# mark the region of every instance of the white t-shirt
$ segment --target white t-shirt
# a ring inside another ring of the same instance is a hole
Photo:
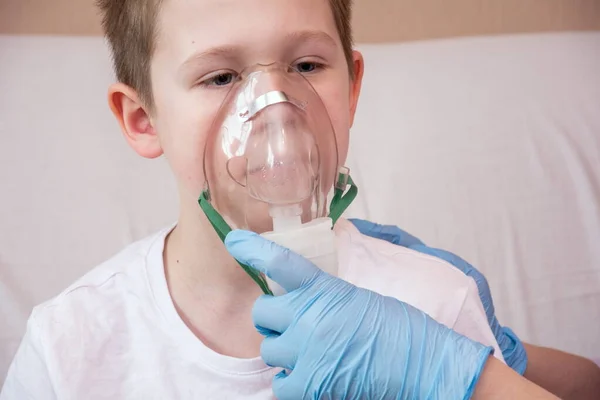
[[[55,298],[33,309],[24,337],[7,375],[0,400],[51,399],[71,400],[122,399],[257,399],[273,399],[271,379],[278,370],[267,367],[260,359],[238,359],[219,354],[206,347],[187,327],[177,313],[168,291],[163,262],[163,251],[165,238],[170,229],[165,229],[155,235],[128,246],[125,250],[87,274]],[[350,222],[340,219],[335,228],[339,251],[340,277],[356,285],[397,298],[421,309],[438,321],[473,339],[495,348],[495,357],[503,358],[487,322],[474,281],[441,260],[361,235]]]

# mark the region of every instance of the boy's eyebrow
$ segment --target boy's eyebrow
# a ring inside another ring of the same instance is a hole
[[[307,41],[323,42],[331,46],[337,46],[336,41],[329,35],[325,31],[311,30],[301,31],[293,32],[287,35],[286,39],[293,42],[309,42]]]
[[[182,63],[180,69],[185,69],[189,65],[202,60],[208,60],[212,58],[234,58],[240,51],[242,47],[234,46],[222,46],[213,48],[197,53],[195,53]]]
[[[219,47],[215,47],[202,52],[196,53],[191,56],[180,65],[180,70],[185,70],[189,65],[200,61],[209,60],[212,58],[226,58],[233,59],[237,57],[242,50],[242,46],[221,46]],[[336,42],[330,35],[322,31],[314,30],[306,30],[302,31],[293,32],[285,36],[287,41],[292,44],[304,42],[321,42],[334,47],[338,46]]]

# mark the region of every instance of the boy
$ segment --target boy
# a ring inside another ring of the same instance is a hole
[[[1,399],[97,399],[101,398],[162,399],[232,398],[272,399],[271,380],[277,371],[265,365],[259,357],[262,338],[251,322],[251,309],[261,290],[231,258],[196,202],[203,186],[202,157],[206,134],[231,83],[242,69],[254,64],[284,63],[305,75],[323,101],[334,127],[342,166],[348,150],[348,136],[358,101],[363,71],[363,58],[351,46],[349,0],[100,0],[105,30],[112,48],[119,82],[109,89],[109,102],[130,146],[142,157],[154,158],[165,154],[179,185],[180,215],[177,224],[133,245],[80,279],[63,293],[32,311],[26,334],[8,374]],[[340,219],[335,227],[339,251],[340,276],[352,283],[410,303],[460,333],[495,348],[495,357],[503,358],[489,327],[474,282],[442,261],[362,235],[348,222]]]

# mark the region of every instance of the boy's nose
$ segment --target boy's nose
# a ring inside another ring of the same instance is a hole
[[[255,95],[259,96],[272,91],[281,91],[285,92],[290,83],[285,71],[278,68],[268,68],[270,69],[263,70],[257,73],[255,77]]]

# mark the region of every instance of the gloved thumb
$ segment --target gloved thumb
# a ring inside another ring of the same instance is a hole
[[[234,230],[227,235],[224,242],[229,253],[240,262],[264,274],[278,284],[288,293],[312,282],[323,273],[320,269],[307,259],[253,232],[242,230]]]
[[[411,247],[417,245],[423,245],[423,242],[419,239],[411,234],[393,225],[381,225],[369,221],[358,219],[348,219],[359,230],[361,234],[386,241],[393,244],[405,247]]]

